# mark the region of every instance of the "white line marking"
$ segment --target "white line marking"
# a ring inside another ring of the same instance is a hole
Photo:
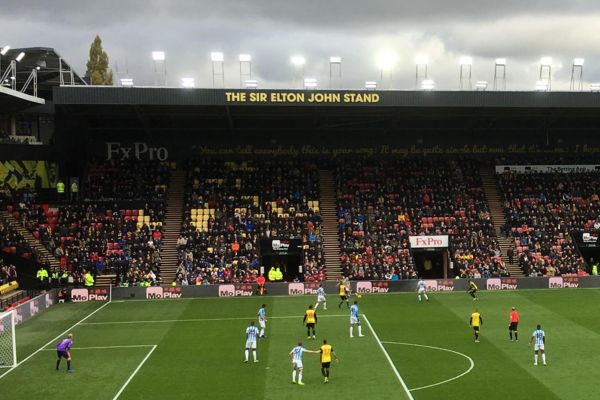
[[[113,398],[113,400],[115,400],[119,398],[119,397],[131,381],[139,371],[147,360],[152,354],[157,347],[157,345],[153,345],[152,348],[138,366],[129,377],[127,380],[118,392]]]
[[[165,323],[188,322],[200,322],[223,321],[246,320],[253,320],[257,317],[242,317],[220,318],[191,319],[180,319],[158,320],[143,320],[121,321],[114,321],[92,322],[82,323],[79,325],[100,325],[123,324],[132,324],[155,323]],[[304,316],[273,316],[266,319],[290,319],[301,318]],[[335,314],[331,315],[318,315],[318,318],[329,317],[347,317],[347,314]]]
[[[407,386],[396,367],[392,360],[372,326],[365,314],[361,315],[367,324],[372,333],[379,345],[395,374],[397,378],[404,390],[406,394],[410,400],[414,400],[413,396]]]
[[[152,347],[157,345],[147,345],[143,344],[141,345],[124,345],[108,346],[86,347],[74,347],[70,349],[73,350],[87,350],[108,349],[132,348],[139,348]],[[46,348],[48,349],[43,349],[43,351],[55,351],[55,349],[51,348]]]
[[[0,379],[7,375],[15,369],[24,363],[51,344],[52,344],[61,337],[66,334],[74,328],[81,324],[86,320],[105,307],[111,303],[109,300],[108,302],[104,304],[89,314],[78,322],[73,325],[57,336],[49,341],[37,350],[24,359],[19,362],[18,364],[1,375],[0,374]]]
[[[396,342],[384,341],[381,343],[388,344],[392,344],[408,346],[420,347],[449,352],[459,355],[467,359],[470,363],[470,367],[464,372],[452,378],[443,381],[428,385],[410,389],[410,391],[415,391],[441,385],[460,378],[465,375],[471,372],[475,364],[472,358],[460,352],[449,349],[438,347],[412,343]]]

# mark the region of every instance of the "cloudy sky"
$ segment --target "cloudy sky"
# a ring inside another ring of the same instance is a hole
[[[415,86],[415,56],[422,54],[428,57],[429,78],[435,80],[437,89],[459,89],[459,59],[464,56],[473,56],[472,81],[493,81],[494,61],[497,57],[507,58],[507,89],[532,90],[538,77],[540,56],[553,56],[552,90],[568,90],[573,57],[584,57],[584,87],[588,90],[590,82],[600,82],[600,0],[422,0],[418,1],[396,0],[121,0],[3,0],[0,9],[0,45],[9,44],[14,48],[36,46],[53,47],[83,75],[90,43],[96,34],[100,35],[117,77],[132,77],[137,85],[152,85],[155,80],[151,51],[162,50],[167,54],[168,85],[178,85],[181,77],[195,77],[196,86],[212,87],[210,52],[218,50],[225,54],[225,85],[237,88],[240,84],[238,53],[252,54],[253,78],[258,80],[261,88],[288,88],[294,86],[294,77],[300,76],[289,61],[292,54],[306,57],[304,76],[318,79],[321,88],[329,85],[329,56],[342,56],[343,87],[361,88],[366,80],[377,80],[380,86],[412,90]],[[396,61],[390,71],[385,71],[381,82],[381,71],[376,61],[384,53]]]

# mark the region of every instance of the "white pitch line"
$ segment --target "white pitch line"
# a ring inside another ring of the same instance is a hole
[[[121,388],[113,398],[113,400],[115,400],[119,398],[119,397],[131,381],[139,371],[147,360],[157,348],[157,345],[153,345],[152,348],[138,366],[129,377],[127,380]]]
[[[246,320],[252,320],[257,317],[232,317],[230,318],[216,318],[194,319],[179,319],[157,320],[142,320],[120,321],[112,321],[92,322],[82,323],[79,325],[101,325],[124,324],[133,324],[156,323],[165,323],[188,322],[206,322],[223,321]],[[304,316],[273,316],[266,319],[292,319],[301,318]],[[333,314],[331,315],[318,315],[318,318],[331,317],[346,317],[349,315],[343,314]]]
[[[141,345],[125,345],[107,346],[85,347],[74,347],[70,349],[73,350],[91,350],[110,349],[131,348],[140,348],[153,347],[157,345],[149,345],[143,344]],[[49,348],[48,349],[44,349],[41,351],[55,351],[55,349]]]
[[[404,390],[409,399],[410,400],[415,400],[411,393],[396,367],[392,360],[372,326],[365,314],[361,315],[367,324],[372,333],[389,363],[395,374],[397,378]]]
[[[398,342],[384,341],[381,343],[388,344],[404,345],[407,346],[420,347],[449,352],[459,355],[467,359],[470,363],[470,367],[464,372],[456,376],[449,379],[432,384],[415,388],[410,389],[410,391],[415,391],[432,387],[444,384],[460,378],[465,375],[471,372],[475,364],[472,358],[463,353],[449,349],[438,347],[433,346],[410,343]]]
[[[13,367],[1,375],[0,376],[0,380],[4,377],[38,353],[43,350],[51,344],[53,344],[57,340],[79,325],[99,311],[111,303],[110,299],[109,301],[98,308],[76,323],[54,338],[49,341],[37,350],[24,359],[17,363],[17,365]]]

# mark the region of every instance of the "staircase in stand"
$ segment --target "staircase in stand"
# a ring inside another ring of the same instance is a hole
[[[319,184],[320,210],[322,221],[322,232],[323,248],[326,265],[327,280],[337,280],[341,277],[340,246],[338,230],[337,205],[335,187],[336,187],[333,172],[328,170],[319,170]]]
[[[37,239],[23,226],[21,222],[15,219],[13,215],[6,211],[0,211],[0,217],[23,237],[28,244],[36,253],[38,261],[49,266],[51,271],[58,270],[60,269],[60,263],[58,259]]]
[[[509,261],[507,251],[512,248],[513,252],[516,254],[514,242],[510,237],[506,237],[501,234],[500,227],[506,223],[503,207],[503,198],[499,192],[495,177],[495,172],[493,168],[481,168],[481,176],[483,183],[483,187],[490,210],[492,220],[501,252],[501,256],[510,273],[511,277],[524,277],[523,272],[516,262],[516,257],[515,255],[512,265]]]
[[[163,285],[169,285],[175,278],[178,264],[177,241],[181,231],[183,217],[186,171],[175,170],[171,172],[168,188],[168,198],[166,206],[166,212],[163,224],[163,234],[161,254],[161,279]]]

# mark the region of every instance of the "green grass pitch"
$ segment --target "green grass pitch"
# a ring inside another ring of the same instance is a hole
[[[597,344],[600,337],[600,320],[597,309],[600,289],[559,289],[492,292],[479,292],[480,302],[474,302],[463,292],[430,294],[431,302],[418,303],[415,293],[364,295],[360,302],[364,337],[350,339],[348,309],[338,309],[336,294],[329,294],[328,311],[318,309],[317,340],[307,340],[302,318],[307,305],[315,302],[316,297],[212,298],[67,304],[59,305],[17,327],[18,367],[12,370],[0,369],[0,391],[3,399],[229,399],[246,398],[287,400],[312,398],[413,399],[596,399],[600,374]],[[317,349],[326,337],[342,361],[332,366],[330,384],[323,383],[316,354],[304,354],[304,387],[291,384],[291,365],[287,353],[301,340],[308,349]],[[267,338],[258,344],[258,363],[243,363],[244,332],[262,302],[266,303],[268,313]],[[72,329],[75,341],[72,352],[74,373],[66,374],[64,360],[58,373],[54,370],[55,356],[53,339],[96,310],[94,314]],[[539,322],[547,333],[547,367],[533,365],[533,351],[528,346],[529,337]],[[508,314],[511,306],[517,306],[521,316],[519,342],[508,341]],[[475,306],[480,309],[484,322],[480,343],[475,343],[467,321]],[[410,392],[406,393],[390,362],[394,365]]]

